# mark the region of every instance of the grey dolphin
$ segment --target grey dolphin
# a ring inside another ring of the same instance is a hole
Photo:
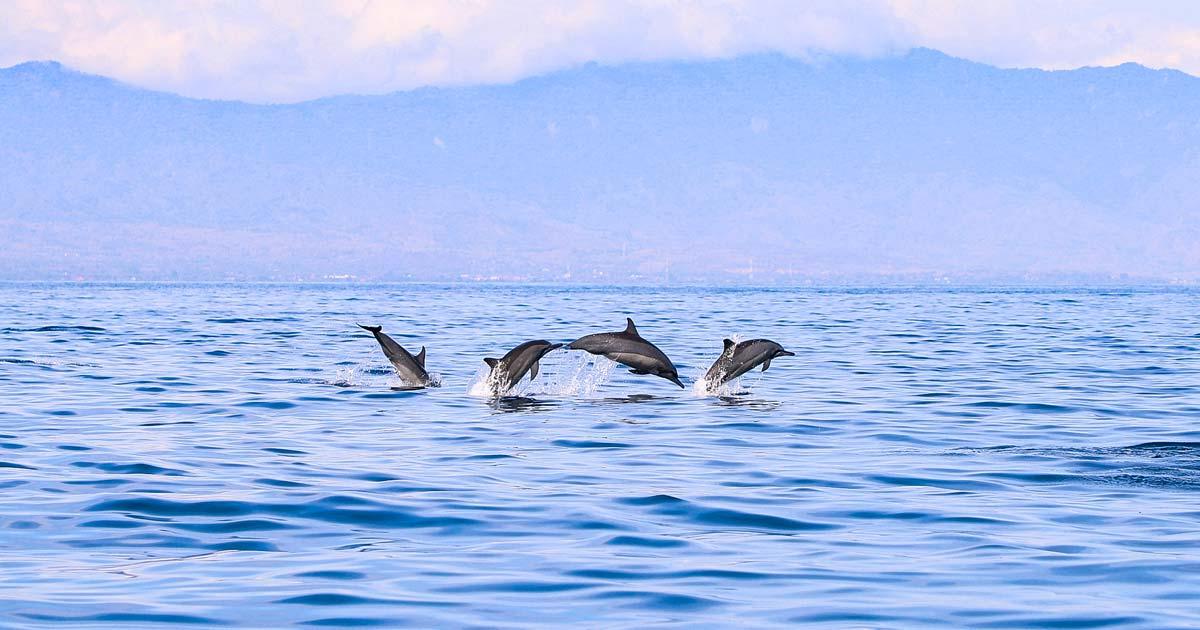
[[[531,380],[539,374],[539,361],[546,354],[564,345],[560,343],[553,344],[544,340],[534,340],[525,342],[512,349],[500,359],[490,358],[483,359],[491,369],[488,381],[496,395],[502,395],[512,389],[524,376],[528,371]]]
[[[658,348],[640,336],[632,319],[628,318],[625,331],[593,334],[579,338],[567,346],[568,349],[584,350],[592,354],[600,355],[631,368],[630,373],[642,375],[648,374],[658,376],[685,388],[679,379],[677,370],[669,358]]]
[[[394,367],[397,373],[406,386],[415,387],[428,387],[431,383],[431,379],[425,368],[425,349],[422,345],[420,352],[414,356],[383,332],[381,326],[367,326],[358,324],[360,328],[371,332],[381,347],[386,357]]]
[[[786,350],[778,343],[765,339],[756,339],[735,343],[729,339],[723,339],[724,347],[722,353],[709,369],[704,378],[710,387],[721,385],[739,377],[761,364],[764,372],[769,368],[772,359],[781,356],[795,356],[795,353]]]

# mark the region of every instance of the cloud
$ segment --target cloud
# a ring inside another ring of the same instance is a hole
[[[589,61],[613,63],[636,60],[713,58],[773,50],[802,57],[818,52],[874,56],[925,46],[996,65],[1056,68],[1136,62],[1200,74],[1200,3],[1184,0],[1133,3],[1112,0],[1043,2],[1028,0],[985,0],[967,3],[950,0],[756,0],[411,0],[403,3],[380,0],[122,0],[10,0],[0,4],[0,66],[46,58],[143,86],[195,96],[272,102],[301,100],[340,93],[378,93],[421,86],[504,82]]]

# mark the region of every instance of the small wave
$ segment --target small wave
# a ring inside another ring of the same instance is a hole
[[[95,364],[75,362],[57,358],[39,357],[27,358],[0,358],[0,363],[5,363],[15,365],[23,365],[44,368],[75,367],[99,367]]]
[[[503,397],[493,398],[487,403],[491,408],[498,412],[506,413],[513,412],[525,412],[545,410],[557,407],[558,403],[554,401],[537,399],[528,397],[518,396],[505,396]]]
[[[277,410],[289,409],[297,407],[297,404],[289,401],[275,400],[257,400],[238,403],[237,407],[244,407],[259,408]]]
[[[823,531],[839,529],[840,525],[830,523],[803,521],[782,516],[741,511],[724,508],[711,508],[669,495],[655,495],[647,497],[632,497],[617,499],[619,503],[647,508],[656,515],[679,517],[690,523],[711,526],[721,529],[735,529],[773,533],[787,533],[807,531]]]
[[[224,621],[218,619],[191,615],[148,613],[108,613],[80,616],[71,616],[27,613],[21,613],[22,616],[32,620],[76,623],[81,625],[90,622],[108,623],[159,624],[226,625]]]
[[[1133,450],[1143,449],[1144,450],[1170,450],[1189,451],[1194,450],[1200,453],[1200,442],[1174,441],[1157,441],[1138,444],[1127,447],[1128,449]]]
[[[93,326],[79,325],[74,326],[70,325],[48,325],[44,326],[31,328],[6,328],[1,331],[6,332],[81,332],[87,334],[91,334],[103,332],[108,332],[105,328]]]
[[[585,448],[589,449],[600,448],[632,448],[634,445],[626,443],[591,440],[573,440],[559,439],[552,442],[553,446],[558,446],[570,448]]]
[[[106,473],[115,474],[146,475],[183,476],[189,474],[184,471],[162,467],[151,464],[138,462],[133,463],[96,462],[86,461],[72,462],[72,466],[80,468],[93,468]]]
[[[628,606],[658,611],[695,611],[719,605],[718,601],[705,598],[681,594],[646,591],[607,591],[593,596],[599,599],[612,600],[628,600]]]
[[[426,516],[396,505],[345,496],[328,496],[311,502],[299,504],[286,503],[262,503],[232,500],[177,501],[155,498],[120,498],[99,502],[84,509],[88,512],[118,512],[133,518],[150,516],[162,519],[164,524],[177,525],[175,519],[190,517],[219,518],[260,515],[309,519],[325,522],[383,529],[438,528],[457,528],[483,525],[480,520],[455,516]]]
[[[687,541],[669,538],[654,538],[641,536],[627,535],[620,535],[610,539],[604,544],[619,546],[626,546],[650,548],[672,548],[685,547],[689,545]]]
[[[295,317],[274,317],[252,318],[233,317],[229,318],[212,318],[204,320],[211,323],[228,324],[257,323],[263,322],[268,323],[277,323],[282,322],[295,321]]]

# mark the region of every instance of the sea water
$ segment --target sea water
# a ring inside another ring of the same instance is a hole
[[[6,284],[0,295],[0,627],[213,624],[253,627],[379,625],[509,627],[576,623],[593,627],[720,626],[1157,628],[1200,625],[1200,292],[1186,289],[799,289],[605,288],[551,286],[156,284]],[[539,377],[504,400],[486,396],[484,362],[531,338],[564,343],[588,333],[623,330],[626,317],[673,359],[689,389],[563,348],[544,358]],[[732,338],[772,338],[794,353],[712,395],[691,385]],[[438,388],[405,392],[373,339],[355,324],[377,325],[415,354],[424,345]]]

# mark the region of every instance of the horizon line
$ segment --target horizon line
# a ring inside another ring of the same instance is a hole
[[[235,104],[257,107],[295,106],[345,98],[372,98],[429,91],[509,87],[593,68],[611,69],[654,66],[715,64],[757,58],[779,58],[814,67],[836,60],[855,60],[861,62],[905,59],[921,53],[932,53],[945,59],[1004,71],[1055,73],[1068,73],[1086,70],[1109,70],[1130,67],[1154,73],[1175,73],[1191,79],[1200,79],[1200,75],[1194,75],[1178,68],[1168,67],[1155,68],[1133,61],[1128,61],[1113,65],[1088,65],[1062,69],[1049,69],[1032,66],[1001,66],[952,55],[934,48],[919,46],[886,54],[873,56],[819,51],[804,57],[776,50],[767,50],[730,56],[640,60],[609,62],[594,60],[571,64],[551,70],[527,75],[510,81],[428,84],[405,89],[376,92],[345,92],[291,101],[265,101],[196,97],[135,84],[107,75],[90,73],[53,59],[31,59],[0,68],[0,74],[28,67],[52,67],[80,76],[103,80],[128,89],[174,97],[191,101]]]

